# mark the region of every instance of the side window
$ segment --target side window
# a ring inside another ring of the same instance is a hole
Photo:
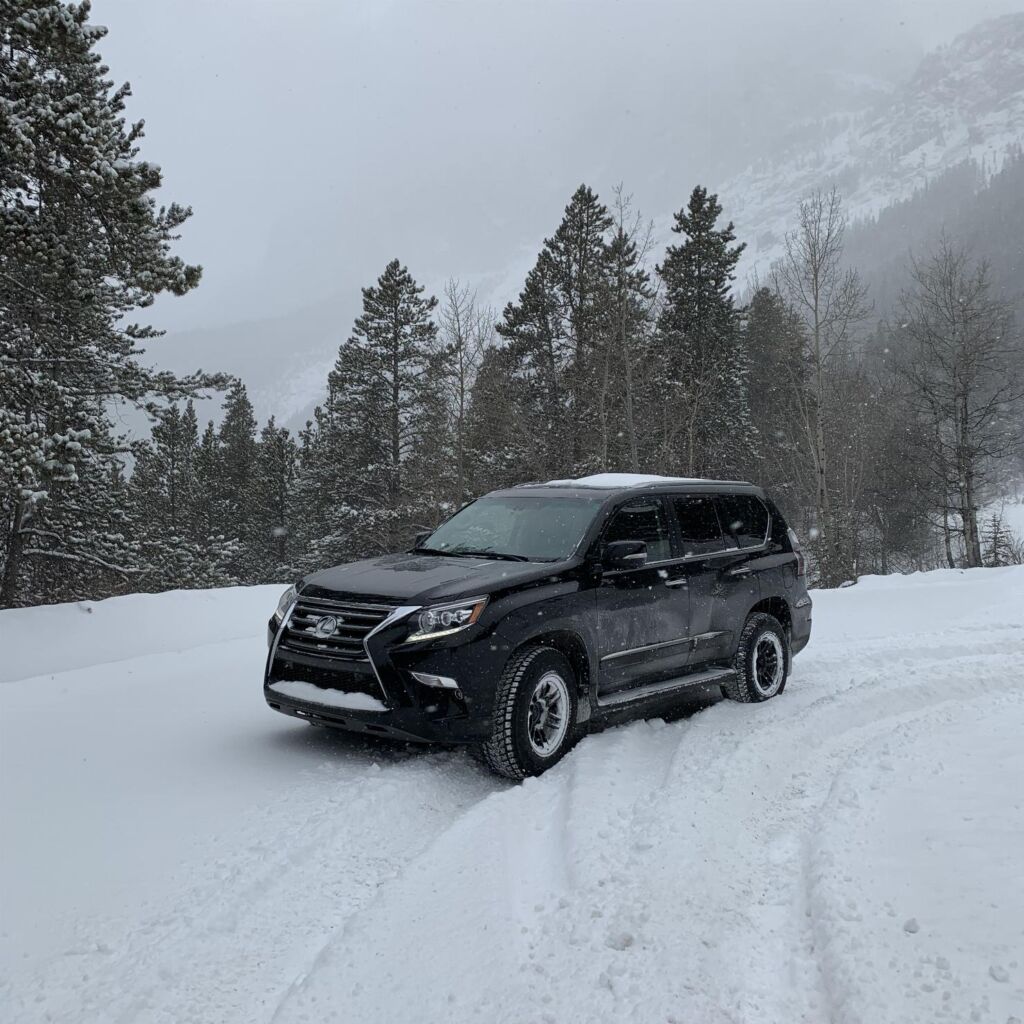
[[[652,562],[666,560],[672,557],[670,538],[664,503],[658,498],[649,498],[639,502],[632,502],[615,512],[608,525],[603,539],[605,543],[620,540],[643,540],[647,546],[648,561]]]
[[[708,495],[677,495],[672,500],[679,527],[682,545],[682,554],[686,556],[717,552],[731,545],[731,540],[727,543],[722,533],[713,497]]]
[[[757,498],[751,495],[719,495],[716,499],[719,514],[723,529],[727,535],[731,535],[740,548],[757,547],[765,544],[769,523],[769,514],[764,504]]]

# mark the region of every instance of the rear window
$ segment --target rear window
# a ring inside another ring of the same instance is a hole
[[[683,556],[690,556],[720,551],[731,544],[727,545],[721,529],[713,497],[706,495],[677,495],[672,498],[680,533]]]
[[[715,498],[719,515],[724,530],[735,540],[735,544],[741,548],[758,547],[766,543],[769,521],[769,514],[767,508],[757,497],[750,495],[720,495]]]

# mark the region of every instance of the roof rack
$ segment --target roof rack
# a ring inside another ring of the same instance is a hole
[[[728,485],[737,485],[754,486],[747,481],[737,480],[720,480],[701,478],[689,478],[623,473],[604,473],[573,479],[552,480],[519,485],[528,486],[591,488],[608,490],[645,489],[675,484]]]

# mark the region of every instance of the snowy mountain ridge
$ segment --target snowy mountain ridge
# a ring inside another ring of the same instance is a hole
[[[981,23],[949,44],[925,56],[909,79],[895,89],[867,75],[843,92],[843,110],[821,120],[797,116],[774,153],[713,186],[741,241],[748,243],[736,278],[741,289],[756,276],[764,277],[771,262],[781,254],[786,232],[793,229],[800,201],[813,191],[834,184],[843,195],[845,208],[853,222],[870,219],[895,202],[906,200],[944,172],[969,160],[977,163],[987,181],[1024,142],[1024,12]],[[274,413],[279,424],[299,429],[325,394],[327,374],[350,325],[357,294],[345,292],[282,316],[196,329],[171,335],[153,354],[160,365],[184,373],[198,366],[234,373],[245,381],[260,420]],[[498,310],[517,294],[537,252],[529,247],[509,257],[502,269],[465,278],[477,288],[480,301]],[[674,240],[671,211],[655,214],[655,258]],[[444,282],[427,277],[423,282],[436,293]],[[203,407],[199,416],[204,419],[217,411]],[[132,424],[145,434],[148,424]]]
[[[743,283],[755,275],[763,277],[771,262],[782,254],[786,232],[792,230],[800,201],[816,189],[835,186],[843,196],[846,211],[852,223],[874,217],[887,206],[908,198],[943,172],[967,160],[979,164],[986,178],[999,171],[1008,157],[1024,145],[1024,11],[983,22],[922,59],[914,74],[900,87],[857,114],[835,116],[798,132],[799,139],[777,156],[757,162],[720,185],[719,194],[727,215],[736,225],[738,237],[748,243],[737,279]]]

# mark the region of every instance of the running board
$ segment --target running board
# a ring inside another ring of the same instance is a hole
[[[619,690],[605,696],[599,696],[597,702],[599,707],[610,707],[630,703],[651,697],[664,695],[696,685],[724,682],[735,674],[732,669],[715,668],[694,673],[684,676],[623,690]]]

